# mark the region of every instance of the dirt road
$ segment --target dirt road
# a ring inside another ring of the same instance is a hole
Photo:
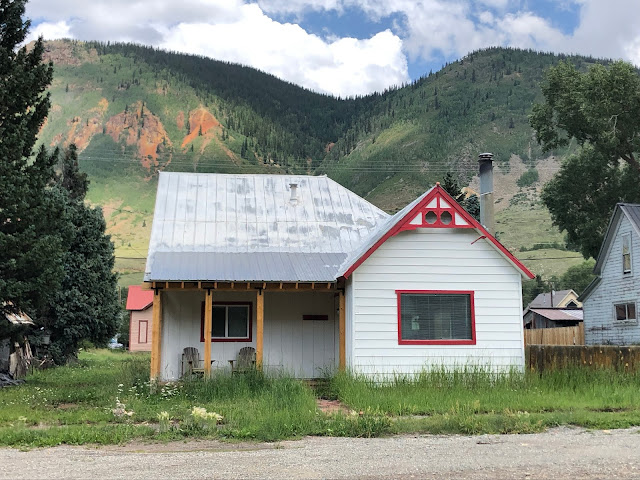
[[[439,436],[403,436],[381,439],[314,438],[270,444],[231,444],[211,441],[162,444],[133,444],[125,446],[96,448],[60,447],[23,452],[13,449],[0,449],[0,479],[26,478],[31,479],[99,479],[226,478],[292,478],[301,479],[334,478],[395,479],[426,478],[497,479],[640,479],[640,429],[595,431],[573,428],[558,428],[542,434],[527,435]]]

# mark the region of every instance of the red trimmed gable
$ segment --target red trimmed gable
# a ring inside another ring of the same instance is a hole
[[[137,311],[144,310],[150,306],[153,302],[153,290],[144,290],[138,285],[133,285],[129,287],[126,306],[126,310],[132,311]]]
[[[362,255],[353,261],[342,277],[347,278],[374,252],[388,239],[402,231],[423,228],[474,228],[483,237],[487,239],[499,252],[527,277],[531,279],[536,277],[492,235],[460,205],[438,184],[429,191],[405,214],[390,226],[389,230],[370,248]]]

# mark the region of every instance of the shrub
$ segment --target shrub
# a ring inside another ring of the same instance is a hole
[[[539,179],[539,172],[534,168],[532,168],[527,171],[523,173],[517,181],[517,185],[522,188],[530,186],[537,182]]]

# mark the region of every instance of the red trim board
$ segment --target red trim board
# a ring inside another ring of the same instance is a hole
[[[419,228],[474,228],[495,246],[498,250],[530,279],[536,278],[528,269],[476,220],[457,203],[438,183],[420,202],[403,217],[396,222],[379,240],[351,265],[342,276],[347,279],[359,266],[389,238],[404,230]],[[429,223],[426,219],[426,212],[433,210],[438,219],[433,223]],[[449,223],[445,224],[442,220],[443,212],[449,212],[453,218],[453,224]],[[419,223],[414,223],[418,214],[422,214],[423,221]],[[441,207],[442,199],[446,203],[447,207]],[[460,216],[463,221],[458,221],[456,215]],[[436,205],[429,207],[435,199]]]

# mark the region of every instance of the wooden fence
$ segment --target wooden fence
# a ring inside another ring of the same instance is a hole
[[[577,326],[573,327],[547,328],[539,329],[524,329],[524,337],[525,345],[585,345],[584,323],[582,323]]]
[[[640,346],[613,346],[595,345],[591,346],[577,345],[566,346],[552,345],[528,345],[525,349],[525,366],[531,370],[541,372],[560,368],[584,366],[595,368],[610,368],[623,371],[634,371],[640,368]]]

